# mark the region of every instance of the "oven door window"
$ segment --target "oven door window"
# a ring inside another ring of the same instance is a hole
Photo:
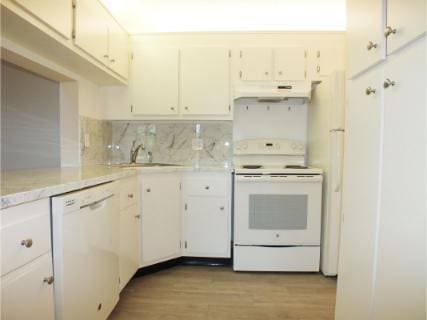
[[[249,197],[249,228],[259,230],[302,230],[307,229],[308,209],[308,195],[293,195],[289,194],[281,195],[257,194],[251,194]]]

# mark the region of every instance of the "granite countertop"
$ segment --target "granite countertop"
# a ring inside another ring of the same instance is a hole
[[[102,165],[96,165],[94,166],[47,169],[22,170],[12,171],[5,171],[1,173],[1,189],[0,196],[1,204],[0,208],[4,209],[11,206],[77,190],[126,177],[137,174],[137,170],[125,170],[118,168]]]
[[[65,168],[7,171],[1,172],[0,208],[4,209],[12,206],[77,190],[103,183],[123,178],[141,173],[172,172],[203,172],[212,171],[233,172],[233,168],[228,168],[217,166],[203,166],[196,168],[189,166],[148,167],[128,168],[121,168],[116,166],[100,165]]]

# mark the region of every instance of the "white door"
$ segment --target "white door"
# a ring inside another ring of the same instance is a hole
[[[187,256],[206,257],[230,257],[230,226],[231,218],[229,213],[228,202],[227,198],[189,196],[184,200],[183,223],[183,238],[184,244],[183,255]]]
[[[234,191],[234,217],[235,243],[241,245],[320,245],[321,217],[321,200],[322,176],[305,178],[298,178],[298,182],[291,175],[286,178],[278,177],[253,178],[236,175]]]
[[[75,37],[74,42],[77,46],[96,59],[106,65],[108,65],[108,25],[109,15],[105,8],[97,1],[91,0],[77,0],[75,12]]]
[[[272,52],[271,48],[267,47],[248,47],[246,48],[242,48],[240,52],[240,68],[241,72],[240,76],[241,80],[246,81],[263,81],[272,80]]]
[[[129,66],[129,36],[113,18],[109,18],[108,31],[109,38],[108,47],[108,57],[109,61],[108,65],[110,69],[111,69],[121,76],[126,79],[128,78]]]
[[[53,285],[47,282],[47,278],[53,277],[52,262],[52,255],[49,253],[38,258],[18,269],[9,273],[1,278],[1,319],[10,320],[31,320],[36,319],[51,320],[55,319],[54,312],[54,298]]]
[[[379,211],[379,184],[382,138],[383,106],[381,97],[382,75],[381,67],[376,69],[354,80],[349,81],[348,96],[349,103],[346,113],[346,126],[345,145],[342,222],[342,227],[338,274],[336,312],[336,320],[361,319],[369,319],[369,310],[373,292],[374,262],[376,253],[375,244]],[[369,88],[377,91],[374,94]]]
[[[138,269],[139,265],[139,261],[140,249],[139,245],[140,241],[139,233],[140,223],[139,225],[140,215],[137,205],[134,205],[124,210],[120,215],[120,250],[119,259],[120,263],[119,267],[120,273],[120,290],[122,290]]]
[[[64,38],[69,39],[71,38],[72,28],[73,15],[72,8],[72,0],[57,0],[53,1],[49,0],[40,0],[36,1],[32,0],[17,0],[15,1],[33,14],[39,18],[50,27],[64,37]]]
[[[274,79],[278,81],[295,80],[305,80],[306,76],[306,56],[304,47],[283,47],[281,48],[274,48]]]
[[[146,266],[178,257],[180,256],[181,227],[181,209],[180,175],[176,173],[167,173],[163,174],[147,174],[141,176],[141,194],[142,218],[141,222],[142,228],[142,242],[141,246],[142,262],[142,266]]]
[[[349,76],[351,77],[365,70],[385,58],[386,54],[386,48],[384,35],[385,21],[385,1],[381,0],[347,0],[347,40]]]
[[[180,84],[181,92],[181,110],[184,115],[188,114],[195,115],[222,115],[230,113],[230,64],[229,49],[222,47],[188,47],[181,50],[181,80]]]
[[[395,85],[384,90],[385,106],[382,189],[381,198],[382,200],[378,241],[377,264],[374,301],[373,319],[397,320],[402,319],[420,320],[425,319],[424,291],[425,287],[425,262],[426,176],[426,86],[426,48],[425,39],[399,52],[396,56],[390,56],[385,68],[384,77],[394,81]]]
[[[400,0],[387,0],[387,26],[396,33],[391,33],[387,38],[387,52],[389,55],[412,40],[426,32],[427,5],[425,0],[408,0],[404,1]]]
[[[175,48],[138,47],[134,49],[131,67],[131,76],[129,85],[131,94],[131,103],[133,106],[133,113],[136,115],[174,115],[178,113],[179,75],[179,49]]]

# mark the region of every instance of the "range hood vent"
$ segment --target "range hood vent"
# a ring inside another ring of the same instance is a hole
[[[311,101],[311,93],[320,82],[321,81],[296,81],[285,84],[273,85],[243,85],[235,87],[234,96],[235,100],[242,98],[251,98],[255,99],[259,102],[278,102],[297,99],[298,100]]]

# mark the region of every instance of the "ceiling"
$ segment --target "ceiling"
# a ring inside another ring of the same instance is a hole
[[[193,32],[216,31],[345,31],[346,20],[345,5],[346,0],[101,0],[125,29],[132,34],[166,32]]]

